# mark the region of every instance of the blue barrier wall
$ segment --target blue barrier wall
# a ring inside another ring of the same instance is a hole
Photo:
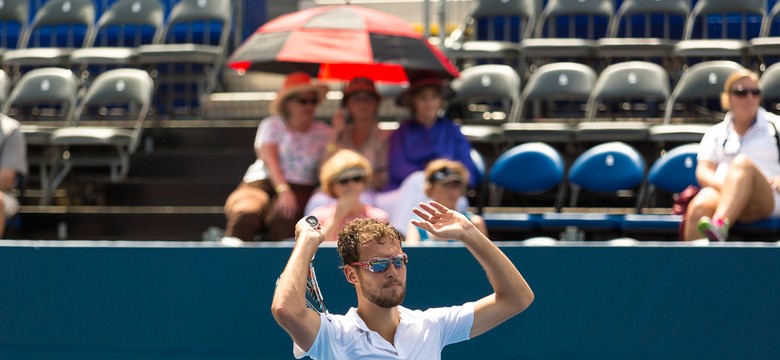
[[[292,359],[290,339],[274,322],[269,311],[274,283],[292,249],[286,246],[228,248],[175,244],[170,247],[133,244],[127,247],[90,244],[64,247],[61,243],[0,243],[0,359],[84,359]],[[775,359],[780,352],[780,312],[777,304],[780,297],[780,247],[623,247],[577,246],[535,247],[505,246],[504,250],[525,276],[537,294],[534,304],[525,312],[479,338],[445,348],[444,359],[486,359],[507,358],[540,359]],[[412,308],[449,305],[479,298],[490,291],[485,275],[465,248],[457,246],[407,248],[410,255],[407,306]],[[344,312],[354,301],[354,293],[339,271],[335,248],[322,248],[315,260],[325,299],[333,312]]]

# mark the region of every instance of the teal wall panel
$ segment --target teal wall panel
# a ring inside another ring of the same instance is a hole
[[[274,284],[292,248],[285,246],[231,248],[174,245],[164,246],[64,246],[60,243],[40,243],[5,246],[0,242],[0,359],[84,359],[291,359],[291,340],[274,322],[269,310]],[[538,359],[694,359],[775,358],[780,352],[780,312],[777,305],[780,292],[780,247],[717,247],[644,246],[632,247],[578,246],[535,247],[505,246],[504,250],[523,273],[536,293],[536,300],[528,310],[481,337],[445,348],[444,359],[507,358]],[[491,291],[483,271],[465,248],[458,246],[406,248],[410,256],[407,307],[445,306],[476,299]],[[332,311],[342,313],[354,304],[354,290],[343,279],[335,249],[327,246],[317,254],[316,269],[326,302]]]

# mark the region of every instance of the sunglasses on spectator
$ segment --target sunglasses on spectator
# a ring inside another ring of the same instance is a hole
[[[303,106],[310,105],[317,105],[319,101],[317,98],[295,98],[292,100]]]
[[[384,273],[389,267],[392,263],[394,267],[399,270],[403,268],[408,261],[408,256],[404,253],[400,253],[400,254],[392,256],[388,258],[383,258],[379,257],[370,259],[364,262],[355,262],[348,264],[354,266],[362,267],[373,273]]]
[[[351,182],[355,182],[360,183],[365,181],[366,180],[366,176],[354,176],[356,177],[347,178],[338,180],[335,182],[341,185],[346,185],[350,183]]]
[[[745,97],[749,94],[753,94],[752,95],[757,97],[761,95],[761,89],[757,88],[747,89],[740,87],[736,88],[738,89],[731,90],[731,93],[736,96],[741,97]]]

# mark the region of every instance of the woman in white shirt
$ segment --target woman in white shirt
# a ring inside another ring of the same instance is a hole
[[[730,226],[735,222],[752,222],[774,215],[780,215],[780,148],[778,144],[777,126],[780,122],[780,117],[768,112],[760,106],[760,90],[758,86],[758,75],[751,71],[744,69],[735,72],[726,80],[721,100],[723,108],[729,111],[722,122],[711,127],[705,134],[700,144],[696,177],[702,189],[689,204],[684,232],[684,239],[693,240],[705,236],[713,241],[727,241]]]
[[[227,221],[225,236],[251,242],[263,231],[263,240],[283,240],[293,238],[295,222],[303,216],[303,210],[318,182],[318,170],[326,154],[332,131],[328,125],[314,118],[317,105],[324,99],[328,89],[322,85],[315,84],[306,73],[296,72],[288,75],[276,98],[271,104],[271,115],[260,123],[255,141],[256,161],[248,169],[241,183],[226,201],[225,210]]]

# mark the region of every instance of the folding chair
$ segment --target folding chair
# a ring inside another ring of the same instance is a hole
[[[3,6],[0,6],[0,60],[6,51],[19,48],[21,44],[22,36],[26,31],[28,24],[29,0],[3,0]]]
[[[473,66],[462,71],[460,77],[453,82],[452,87],[455,93],[454,97],[449,101],[449,110],[450,115],[461,120],[463,132],[472,142],[496,145],[501,134],[500,124],[505,122],[514,117],[520,91],[521,81],[517,72],[511,66],[496,64],[486,64]],[[479,131],[473,130],[479,127]]]
[[[150,105],[154,89],[153,80],[146,71],[135,69],[112,69],[98,76],[91,84],[75,113],[72,126],[58,129],[53,132],[50,139],[52,145],[60,147],[60,156],[54,167],[57,172],[52,172],[49,189],[50,193],[45,194],[45,200],[50,200],[54,189],[58,187],[73,167],[110,167],[110,180],[115,181],[123,179],[129,171],[130,159],[135,152],[141,139],[144,124]],[[89,114],[104,114],[108,121],[127,120],[133,121],[133,127],[115,126],[79,126],[79,122]],[[108,147],[114,150],[106,153],[97,151],[103,147]]]
[[[489,186],[488,205],[492,208],[483,215],[490,230],[530,230],[538,227],[541,216],[540,212],[530,214],[525,212],[508,212],[501,209],[502,200],[506,200],[504,191],[522,195],[523,200],[528,201],[531,196],[545,194],[556,189],[554,198],[549,203],[550,212],[558,201],[557,197],[563,196],[561,184],[564,176],[565,163],[559,152],[549,145],[539,142],[532,142],[516,146],[506,151],[497,158],[490,170],[488,182]]]
[[[648,139],[649,121],[625,121],[629,118],[657,118],[660,111],[657,105],[665,103],[669,96],[669,77],[665,69],[658,64],[642,61],[630,61],[611,65],[605,68],[600,74],[588,100],[586,122],[578,123],[577,134],[578,140],[588,142],[597,142],[621,140],[626,141],[644,141]],[[606,109],[620,108],[637,109],[633,111],[629,110],[625,115],[612,114],[613,121],[595,121],[598,114],[600,105],[604,103],[611,105],[615,102],[620,102],[618,106],[607,106]]]
[[[516,117],[511,118],[509,123],[502,125],[504,139],[511,145],[519,143],[538,141],[542,142],[567,144],[574,140],[575,128],[568,123],[582,121],[585,115],[584,106],[595,84],[597,73],[590,67],[579,63],[562,62],[543,65],[531,74],[520,95],[516,112]],[[540,109],[546,105],[546,114]]]
[[[748,0],[734,1],[712,0],[698,0],[687,20],[683,39],[676,44],[674,50],[674,55],[683,58],[689,63],[691,58],[710,59],[720,59],[729,58],[742,62],[746,61],[748,42],[751,38],[758,36],[760,29],[760,25],[753,30],[749,23],[751,17],[758,16],[763,20],[767,13],[765,0]],[[731,31],[735,28],[729,25],[735,17],[739,19],[736,34]],[[711,34],[710,30],[720,24],[720,34]]]
[[[33,20],[20,41],[19,49],[6,51],[2,59],[3,66],[8,69],[12,69],[12,79],[17,80],[30,68],[46,66],[64,66],[72,50],[85,46],[86,35],[93,30],[96,10],[92,0],[50,0],[38,9]]]
[[[533,38],[524,39],[521,44],[523,53],[529,64],[538,65],[542,63],[541,59],[557,59],[555,61],[579,59],[586,61],[593,59],[595,55],[596,40],[606,36],[606,31],[615,12],[613,0],[593,0],[589,1],[575,0],[549,0],[537,20]],[[567,33],[558,35],[559,20],[564,19],[568,20],[564,27]]]
[[[563,229],[570,226],[585,230],[610,233],[619,230],[621,220],[624,214],[615,212],[622,208],[624,213],[634,212],[635,201],[629,206],[620,206],[620,202],[626,202],[626,192],[638,190],[644,178],[645,172],[645,164],[642,156],[636,149],[622,142],[611,142],[592,147],[577,157],[570,167],[567,179],[570,192],[569,199],[569,205],[572,209],[580,204],[580,197],[582,190],[586,190],[593,196],[589,207],[595,207],[610,208],[615,210],[594,212],[571,209],[560,213],[545,213],[541,220],[541,228],[546,229]],[[562,206],[566,196],[560,196],[558,207]]]
[[[94,71],[98,73],[105,71],[112,67],[125,67],[132,64],[136,55],[138,46],[159,43],[161,37],[164,20],[164,9],[158,0],[121,0],[112,4],[110,8],[103,13],[92,31],[87,36],[84,48],[74,50],[70,56],[70,64],[85,78],[89,75],[88,68],[92,64],[98,66]]]
[[[534,29],[535,20],[537,13],[536,0],[478,0],[473,10],[464,22],[464,26],[455,32],[456,37],[444,50],[448,57],[457,63],[472,62],[481,60],[494,61],[501,61],[504,65],[519,66],[518,61],[521,57],[521,41],[531,36]]]
[[[650,140],[662,145],[668,143],[684,143],[699,142],[705,132],[714,120],[723,118],[720,109],[720,98],[725,81],[733,71],[743,68],[740,64],[730,61],[708,61],[695,64],[684,71],[671,94],[666,104],[663,124],[655,125],[650,128]],[[682,123],[674,123],[672,118],[676,113],[678,118],[682,119]],[[710,124],[701,124],[702,120]]]
[[[768,14],[765,16],[761,26],[760,32],[758,36],[750,39],[748,46],[748,51],[750,55],[756,56],[762,69],[776,62],[776,58],[780,56],[780,32],[772,30],[779,28],[776,26],[780,19],[777,14],[780,14],[780,2],[776,2]]]
[[[670,57],[676,42],[682,38],[685,22],[691,10],[691,0],[624,0],[611,21],[607,37],[599,39],[597,43],[597,53],[602,57],[610,59],[617,58],[648,59],[666,59]]]
[[[51,164],[55,161],[52,157],[60,155],[51,153],[49,145],[50,136],[54,130],[67,124],[71,118],[77,104],[79,89],[79,79],[69,70],[61,68],[42,68],[29,71],[22,76],[14,87],[4,104],[0,113],[10,116],[22,123],[21,131],[24,135],[28,150],[28,163],[38,164],[42,191],[47,194],[49,185],[48,181]]]
[[[200,100],[203,95],[213,92],[217,84],[217,79],[223,64],[231,27],[232,9],[230,0],[182,0],[175,5],[171,11],[164,27],[160,44],[143,45],[138,48],[137,63],[146,67],[155,75],[157,89],[156,93],[162,102],[158,104],[166,115],[175,116],[179,115],[192,116],[200,113]]]

